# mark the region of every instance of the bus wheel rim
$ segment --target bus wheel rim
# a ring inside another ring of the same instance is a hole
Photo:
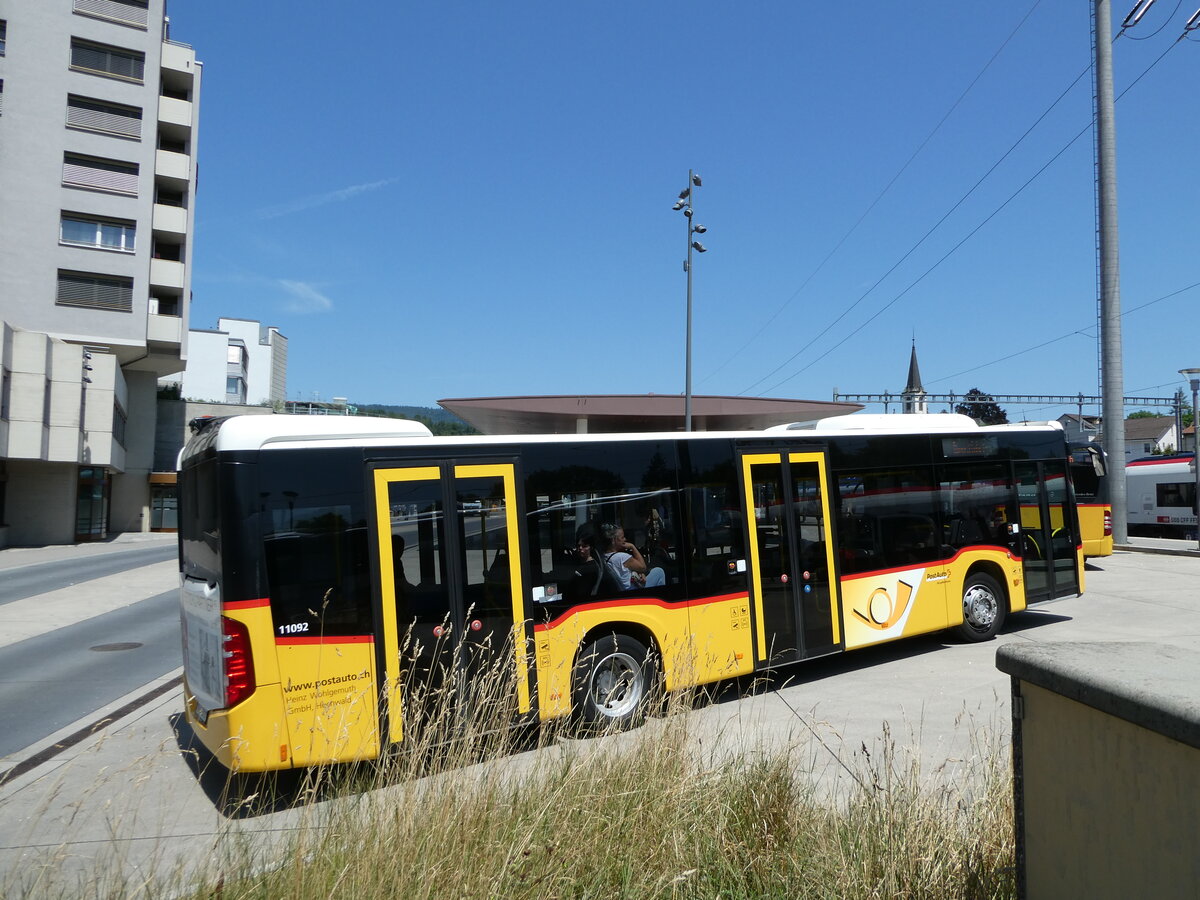
[[[636,660],[627,653],[613,652],[599,662],[591,678],[590,696],[595,709],[607,718],[620,718],[629,714],[636,708],[641,699],[640,681],[641,669]]]
[[[964,616],[971,626],[983,630],[989,628],[996,619],[998,608],[998,601],[992,592],[981,585],[976,584],[969,587],[964,595],[963,605],[964,609]]]

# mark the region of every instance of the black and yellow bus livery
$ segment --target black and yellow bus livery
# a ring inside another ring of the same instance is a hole
[[[180,541],[186,714],[199,739],[229,769],[253,772],[375,757],[404,740],[407,679],[415,668],[446,664],[463,673],[497,663],[510,675],[512,716],[534,722],[572,714],[601,724],[633,721],[654,682],[671,691],[922,633],[954,628],[966,641],[992,638],[1011,611],[1083,590],[1083,566],[1065,436],[1055,425],[979,427],[963,416],[855,416],[760,432],[435,438],[417,423],[349,417],[238,417],[201,423],[180,460]],[[619,526],[665,583],[622,590],[607,568],[603,534]]]
[[[1112,509],[1107,472],[1107,457],[1101,445],[1093,443],[1071,443],[1071,472],[1078,513],[1080,533],[1085,558],[1111,556],[1113,551]]]

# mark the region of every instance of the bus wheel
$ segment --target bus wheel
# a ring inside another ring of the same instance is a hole
[[[624,728],[637,724],[644,715],[647,704],[658,678],[657,666],[651,653],[640,641],[626,635],[613,633],[601,637],[587,644],[580,653],[576,671],[575,707],[584,727],[603,730]]]
[[[993,578],[983,573],[976,573],[969,576],[964,584],[963,595],[963,623],[957,629],[957,634],[964,640],[970,642],[978,642],[992,639],[999,631],[1005,618],[1006,610],[1006,602],[1003,590]]]

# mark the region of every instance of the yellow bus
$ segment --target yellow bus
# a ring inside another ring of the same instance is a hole
[[[1084,557],[1108,557],[1113,553],[1112,510],[1111,501],[1108,495],[1108,483],[1106,469],[1106,455],[1100,445],[1095,443],[1072,443],[1070,447],[1071,455],[1071,472],[1075,493]]]
[[[420,424],[395,420],[277,415],[199,421],[183,454],[179,473],[181,589],[186,718],[202,743],[231,771],[255,772],[372,758],[403,742],[406,728],[421,720],[404,685],[416,670],[469,673],[495,663],[509,674],[514,719],[531,723],[572,715],[589,724],[618,726],[636,722],[653,687],[671,691],[947,628],[970,642],[994,637],[1009,613],[1083,590],[1083,565],[1065,438],[1054,425],[980,427],[963,416],[852,416],[756,432],[434,437]]]

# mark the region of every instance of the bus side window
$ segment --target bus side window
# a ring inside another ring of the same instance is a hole
[[[1007,511],[1012,489],[1007,465],[1002,463],[964,463],[944,465],[939,472],[939,487],[943,500],[943,526],[945,543],[954,551],[969,546],[986,544],[1007,547]]]
[[[925,564],[951,555],[940,537],[940,515],[930,471],[922,468],[864,470],[838,474],[839,545],[843,572],[849,574],[897,566]]]
[[[602,563],[606,545],[600,526],[607,524],[624,528],[626,540],[638,547],[652,567],[662,568],[666,585],[641,589],[659,597],[675,597],[681,593],[676,544],[678,515],[675,487],[675,455],[671,442],[637,442],[615,449],[612,445],[534,446],[525,449],[524,459],[526,478],[527,540],[533,567],[531,582],[534,600],[543,604],[585,602],[615,595],[610,583],[593,565],[586,565],[578,551],[578,540],[588,534],[593,540],[593,556]]]
[[[743,532],[744,524],[740,510],[740,495],[732,484],[709,484],[700,486],[689,486],[684,494],[692,555],[690,561],[691,580],[696,594],[715,594],[737,589],[745,584],[744,570],[739,572],[739,562],[745,559]]]

